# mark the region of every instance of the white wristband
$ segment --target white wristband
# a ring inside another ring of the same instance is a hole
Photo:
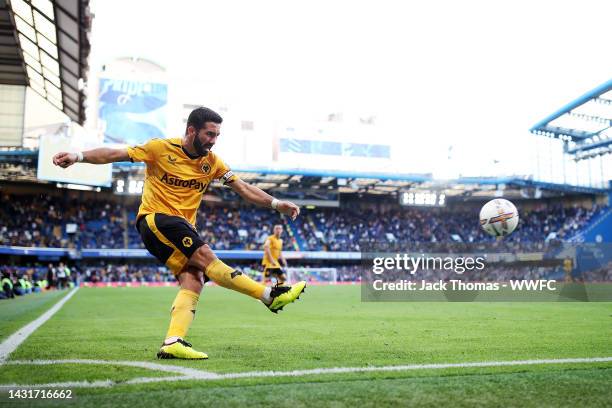
[[[77,152],[77,162],[82,162],[84,159],[83,153],[81,152]]]
[[[271,203],[271,208],[276,210],[279,203],[279,200],[275,198],[274,198]]]

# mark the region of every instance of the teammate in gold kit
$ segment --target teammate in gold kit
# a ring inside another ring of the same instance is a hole
[[[281,236],[283,229],[282,225],[279,224],[274,226],[272,235],[268,236],[264,244],[264,252],[262,262],[263,267],[264,265],[263,278],[263,283],[266,284],[270,282],[270,276],[275,277],[277,286],[285,283],[286,279],[285,273],[281,267],[280,261],[286,269],[287,263],[282,254],[283,241]]]
[[[243,181],[232,172],[219,156],[210,151],[219,137],[222,118],[214,111],[201,107],[191,112],[188,118],[185,135],[181,138],[153,139],[142,145],[120,149],[100,148],[77,153],[60,152],[53,157],[53,164],[66,168],[78,162],[101,164],[125,161],[144,162],[146,166],[144,187],[136,225],[147,250],[171,270],[179,281],[180,289],[172,305],[170,325],[164,341],[158,353],[158,358],[207,359],[207,354],[194,350],[184,339],[192,322],[203,285],[208,280],[212,280],[221,286],[237,291],[262,301],[275,314],[286,305],[296,300],[305,288],[305,281],[291,286],[266,287],[220,261],[208,245],[203,242],[195,228],[196,214],[204,193],[212,181],[216,179],[229,186],[244,199],[254,204],[274,209],[294,219],[299,215],[300,210],[293,202],[277,200],[258,188]]]

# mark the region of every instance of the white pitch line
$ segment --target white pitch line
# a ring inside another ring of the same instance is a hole
[[[281,377],[297,377],[301,376],[346,373],[402,371],[455,368],[467,368],[517,366],[551,364],[591,363],[604,362],[612,362],[612,357],[595,357],[593,358],[578,358],[527,360],[456,363],[425,364],[371,367],[341,367],[286,371],[259,371],[223,374],[219,374],[182,367],[164,365],[144,362],[90,360],[57,360],[11,361],[10,364],[26,365],[31,364],[55,364],[68,363],[101,364],[126,365],[168,372],[179,372],[183,370],[191,370],[192,374],[188,375],[168,377],[142,377],[120,382],[109,380],[55,383],[30,385],[18,384],[8,384],[0,385],[0,389],[57,388],[69,388],[84,387],[88,388],[105,387],[111,387],[115,385],[136,384],[193,380],[200,380],[204,381],[243,378]],[[160,366],[166,369],[158,368]]]
[[[80,359],[62,359],[60,360],[21,360],[7,361],[6,365],[44,365],[67,364],[85,364],[108,365],[115,365],[135,367],[155,371],[159,371],[180,374],[194,378],[211,379],[219,377],[219,375],[215,373],[190,368],[181,366],[153,363],[149,362],[127,361],[98,360]]]
[[[151,383],[160,382],[168,382],[192,379],[192,378],[185,376],[174,376],[170,377],[141,377],[123,381],[104,380],[90,381],[78,381],[60,382],[44,384],[27,385],[21,384],[10,384],[0,385],[0,390],[21,389],[40,389],[45,388],[54,389],[91,388],[107,388],[118,385]]]
[[[77,291],[78,287],[71,291],[58,302],[38,318],[20,329],[0,344],[0,366],[4,363],[12,352],[36,330],[54,315]]]
[[[16,384],[12,384],[0,385],[0,390],[30,389],[46,388],[53,389],[55,388],[60,389],[85,388],[107,388],[117,384],[117,383],[110,380],[101,380],[92,382],[84,381],[62,382],[33,385]]]
[[[612,357],[597,357],[593,358],[546,359],[538,360],[526,360],[504,361],[455,363],[426,364],[371,367],[347,367],[325,368],[277,372],[273,371],[259,371],[238,373],[222,374],[219,379],[243,378],[266,377],[289,376],[300,376],[326,374],[370,372],[404,371],[434,369],[486,367],[517,366],[528,365],[551,364],[585,363],[602,362],[612,362]]]

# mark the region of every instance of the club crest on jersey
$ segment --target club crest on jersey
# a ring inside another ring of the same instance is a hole
[[[183,246],[187,248],[191,247],[193,243],[193,241],[191,237],[186,236],[186,237],[183,238],[182,241]]]
[[[208,174],[210,172],[211,168],[209,164],[208,163],[204,163],[201,168],[204,173],[204,174]]]

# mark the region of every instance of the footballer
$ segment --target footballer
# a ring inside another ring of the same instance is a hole
[[[207,353],[194,350],[185,338],[194,317],[201,291],[205,282],[211,280],[223,287],[234,290],[262,301],[270,311],[276,313],[286,305],[295,301],[304,290],[306,285],[304,281],[288,286],[267,287],[222,262],[199,236],[195,225],[197,212],[204,193],[212,181],[216,179],[229,186],[245,200],[257,205],[274,209],[294,219],[299,215],[300,209],[294,203],[276,199],[260,189],[243,181],[232,172],[219,156],[211,151],[219,136],[222,120],[220,115],[208,108],[200,107],[189,114],[185,135],[181,138],[153,139],[142,145],[120,149],[100,148],[76,153],[60,152],[53,157],[53,164],[66,168],[78,162],[101,164],[125,161],[144,162],[146,166],[144,186],[136,224],[146,249],[170,269],[179,282],[180,289],[172,305],[170,325],[163,343],[157,354],[157,358],[208,359]]]
[[[282,254],[283,241],[281,237],[283,230],[282,225],[278,224],[274,226],[272,235],[268,236],[264,244],[264,252],[262,260],[262,264],[264,268],[263,275],[263,283],[265,284],[270,282],[273,276],[276,280],[276,285],[282,285],[286,282],[286,277],[280,263],[286,268],[288,264]]]

